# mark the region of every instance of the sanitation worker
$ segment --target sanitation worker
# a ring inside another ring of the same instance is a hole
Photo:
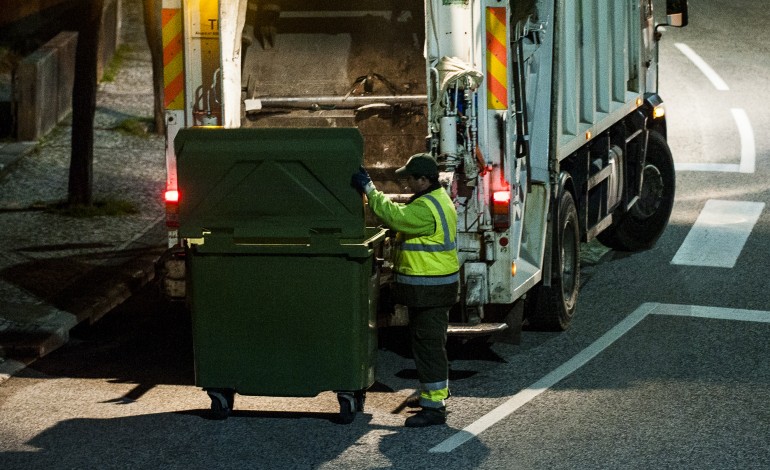
[[[422,153],[411,156],[405,165],[395,171],[396,175],[407,177],[407,183],[414,194],[406,204],[392,202],[376,188],[364,167],[352,176],[352,184],[361,193],[367,196],[370,208],[386,225],[397,232],[394,261],[395,286],[394,291],[395,301],[408,308],[410,340],[420,385],[419,401],[406,404],[422,408],[416,413],[405,420],[405,427],[421,427],[444,424],[446,420],[445,400],[449,397],[446,341],[449,309],[458,301],[459,271],[456,243],[457,214],[453,202],[438,181],[438,168],[435,160],[430,154]]]

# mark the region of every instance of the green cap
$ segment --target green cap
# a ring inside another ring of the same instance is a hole
[[[396,175],[409,175],[417,177],[423,176],[430,177],[438,177],[438,168],[437,163],[430,153],[420,153],[411,156],[405,165],[395,171]]]

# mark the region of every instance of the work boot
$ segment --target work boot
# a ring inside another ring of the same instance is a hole
[[[412,394],[407,398],[405,402],[405,406],[409,408],[418,408],[422,405],[420,405],[420,401],[421,395],[419,390]]]
[[[405,424],[406,427],[426,427],[428,426],[445,424],[447,415],[445,406],[440,408],[423,408],[412,416],[406,419]]]

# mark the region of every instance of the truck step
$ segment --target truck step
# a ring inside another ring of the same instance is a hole
[[[447,331],[447,335],[460,336],[480,336],[498,333],[507,329],[508,325],[505,323],[482,323],[473,325],[462,323],[449,323]]]

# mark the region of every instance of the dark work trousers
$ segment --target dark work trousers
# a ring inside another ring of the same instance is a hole
[[[446,349],[447,329],[449,308],[444,306],[438,307],[408,307],[409,319],[409,330],[412,350],[419,380],[421,384],[435,383],[448,380],[448,361]]]
[[[431,286],[419,286],[400,284],[395,285],[395,299],[397,303],[407,306],[409,317],[409,328],[412,351],[414,356],[418,378],[421,384],[430,384],[448,380],[448,361],[446,349],[447,328],[449,310],[458,301],[458,282],[449,285]]]

